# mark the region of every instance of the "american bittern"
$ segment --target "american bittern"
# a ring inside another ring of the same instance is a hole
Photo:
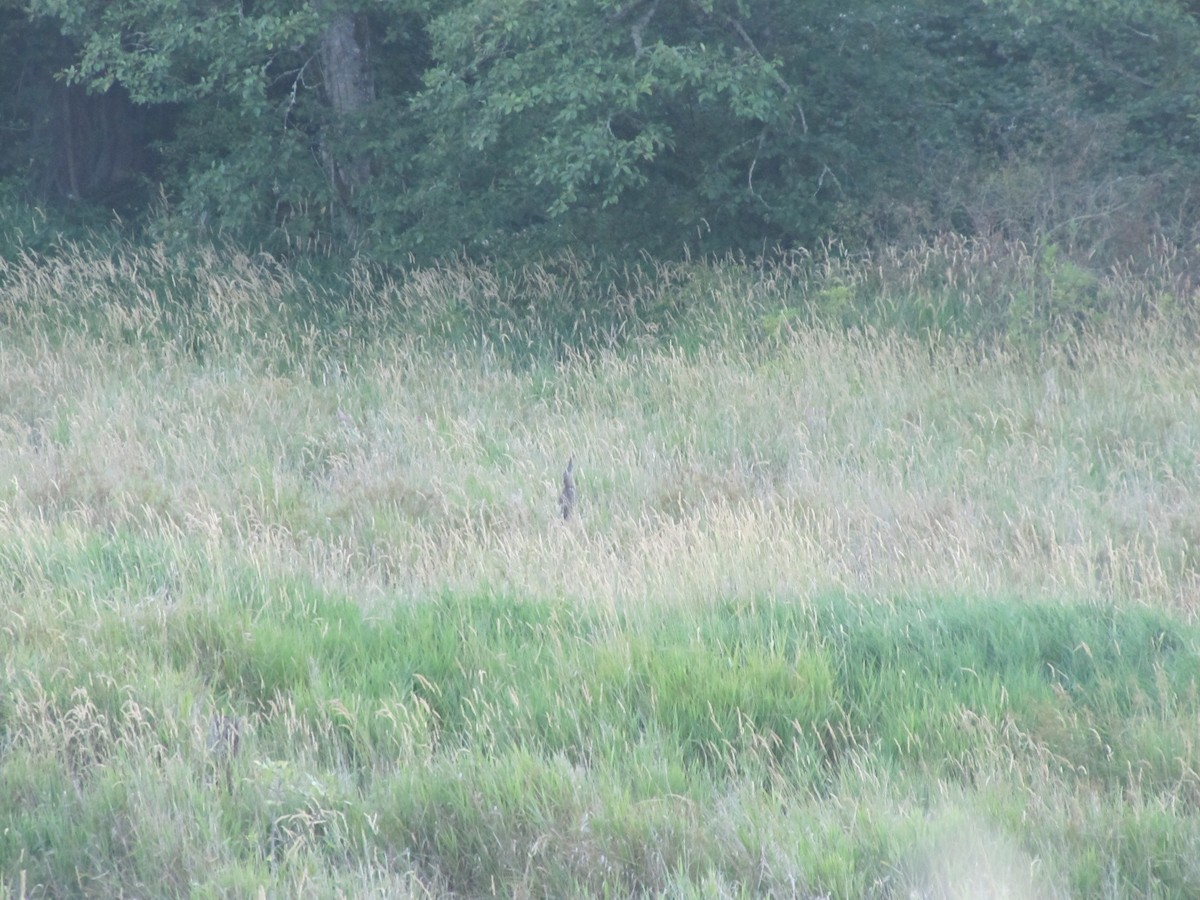
[[[563,519],[567,520],[571,517],[576,501],[576,487],[574,478],[573,455],[569,460],[562,477],[563,487],[559,497],[559,504]]]

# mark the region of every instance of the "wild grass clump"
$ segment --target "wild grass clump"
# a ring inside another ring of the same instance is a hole
[[[1191,896],[1200,891],[1198,683],[1200,372],[1186,315],[1195,299],[1165,274],[1096,276],[1115,304],[1072,322],[1066,343],[996,324],[993,336],[951,324],[992,290],[1041,290],[1046,284],[977,246],[946,244],[919,257],[793,259],[785,265],[638,268],[596,287],[592,260],[505,274],[466,266],[394,275],[355,269],[336,290],[259,261],[212,250],[178,261],[153,250],[9,262],[0,277],[0,634],[5,680],[0,707],[0,878],[12,895],[302,895]],[[562,467],[574,456],[577,498],[568,522],[558,506]],[[832,316],[837,285],[849,286],[861,320]],[[584,310],[574,332],[555,317],[577,302]],[[907,311],[906,296],[924,297],[937,316]]]
[[[1136,271],[1130,264],[1086,265],[1062,252],[1054,242],[1029,245],[1016,241],[948,235],[913,246],[853,254],[837,244],[782,256],[771,280],[795,296],[784,310],[765,320],[772,330],[786,328],[790,322],[839,324],[844,327],[864,327],[940,340],[966,341],[1039,352],[1055,348],[1068,349],[1083,335],[1104,328],[1122,329],[1165,317],[1182,330],[1194,331],[1197,324],[1193,264],[1179,248],[1163,241],[1148,249]]]

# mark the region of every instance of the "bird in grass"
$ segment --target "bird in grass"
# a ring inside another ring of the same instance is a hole
[[[213,715],[209,722],[207,749],[209,753],[209,765],[211,774],[215,777],[224,776],[226,790],[231,793],[234,785],[232,764],[240,749],[242,725],[240,718],[218,714]]]
[[[210,720],[208,732],[208,752],[215,758],[229,759],[237,755],[240,747],[241,729],[241,723],[238,718],[215,713]]]
[[[563,487],[559,497],[559,506],[564,520],[570,519],[576,503],[576,488],[574,476],[573,455],[568,461],[562,477]]]

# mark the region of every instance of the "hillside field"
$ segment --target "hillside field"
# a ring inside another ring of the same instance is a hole
[[[1200,363],[1187,284],[1169,273],[1091,275],[1044,252],[945,244],[874,259],[816,257],[607,270],[573,259],[505,275],[466,264],[399,274],[349,270],[335,287],[233,251],[87,250],[0,263],[0,893],[18,897],[1196,897],[1200,892]],[[567,458],[575,458],[578,506],[564,523],[557,500]]]

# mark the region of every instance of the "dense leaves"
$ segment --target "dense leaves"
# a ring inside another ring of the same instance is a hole
[[[1044,239],[1079,254],[1127,254],[1156,232],[1186,239],[1195,202],[1177,190],[1196,174],[1199,22],[1194,6],[1177,0],[1106,4],[865,0],[849,6],[829,0],[379,0],[249,0],[233,6],[204,0],[34,0],[26,6],[3,0],[2,114],[15,139],[0,158],[7,194],[76,208],[117,209],[163,236],[222,233],[277,251],[364,250],[384,260],[458,252],[524,254],[579,244],[660,254],[806,244],[835,233],[852,240],[891,239],[946,229]]]

